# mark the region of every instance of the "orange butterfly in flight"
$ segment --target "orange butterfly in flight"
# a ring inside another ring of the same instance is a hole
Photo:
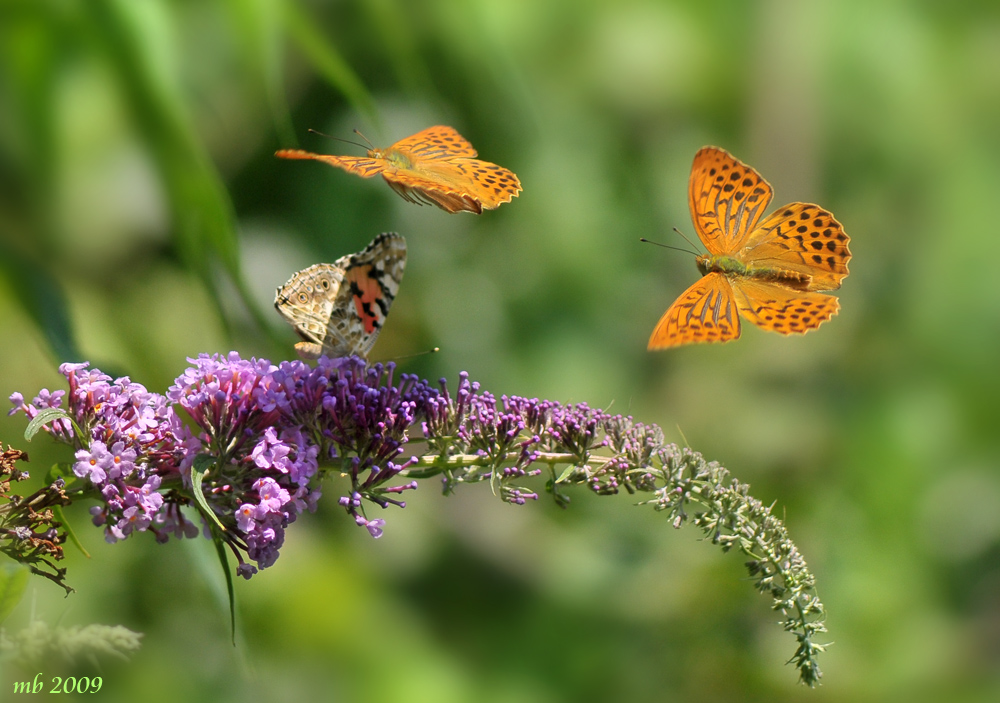
[[[481,214],[484,209],[493,209],[517,196],[522,189],[518,177],[509,170],[492,163],[476,159],[477,153],[473,146],[450,126],[435,126],[423,130],[394,144],[386,149],[369,149],[366,157],[322,155],[295,149],[286,149],[275,152],[278,158],[318,160],[366,178],[381,174],[391,188],[407,201],[419,204],[434,204],[450,213],[465,211]]]
[[[712,146],[700,149],[694,159],[689,184],[689,203],[695,230],[710,254],[696,256],[696,263],[703,277],[683,293],[663,315],[649,339],[648,350],[663,349],[691,343],[732,341],[741,335],[739,315],[761,328],[783,334],[801,334],[815,329],[839,311],[837,297],[815,292],[837,290],[848,273],[849,237],[831,213],[814,204],[796,202],[786,205],[759,221],[773,195],[772,188],[756,171],[723,150]]]

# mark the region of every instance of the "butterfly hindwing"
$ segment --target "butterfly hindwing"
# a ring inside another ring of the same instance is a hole
[[[690,343],[729,341],[740,337],[740,324],[732,287],[724,274],[714,272],[705,275],[683,293],[670,307],[660,319],[649,340],[647,349],[662,349]]]
[[[426,204],[435,205],[450,213],[465,211],[480,214],[484,207],[480,201],[467,193],[468,189],[459,184],[449,184],[442,189],[440,180],[432,180],[421,176],[414,171],[393,169],[385,172],[383,176],[390,187],[405,200],[419,205]]]
[[[732,254],[740,248],[745,237],[753,230],[770,201],[773,193],[770,185],[752,168],[744,164],[727,152],[716,147],[704,147],[695,155],[689,182],[689,204],[695,227],[699,237],[711,254]]]
[[[509,202],[522,190],[519,179],[510,171],[494,164],[476,159],[457,158],[444,163],[429,162],[421,165],[421,171],[400,170],[383,174],[397,193],[402,188],[412,191],[419,191],[416,199],[428,199],[440,207],[450,212],[465,210],[479,214],[484,209],[494,209],[501,204]],[[405,199],[412,199],[401,193]]]
[[[785,335],[806,333],[817,328],[839,311],[839,300],[834,296],[820,293],[795,291],[773,283],[750,278],[744,278],[733,281],[736,303],[741,314],[749,321],[763,329]]]
[[[778,209],[764,220],[748,239],[740,258],[755,266],[787,269],[809,276],[809,281],[805,289],[813,291],[837,290],[848,273],[848,265],[851,255],[848,245],[850,240],[840,224],[831,213],[813,204],[795,202]]]
[[[333,264],[320,263],[297,272],[286,283],[277,290],[274,303],[278,313],[292,325],[296,333],[303,341],[296,345],[296,349],[306,358],[316,358],[321,354],[329,325],[329,321],[334,304],[343,282],[344,271]]]

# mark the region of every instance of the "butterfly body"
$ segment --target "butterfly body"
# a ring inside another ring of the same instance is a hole
[[[333,264],[324,263],[316,264],[300,271],[276,291],[275,308],[289,322],[302,340],[294,346],[301,357],[311,360],[320,356],[367,355],[381,330],[402,278],[406,261],[406,243],[400,235],[393,233],[379,234],[362,252],[338,258]]]
[[[452,127],[440,125],[423,130],[384,149],[369,149],[366,157],[324,155],[289,149],[276,152],[279,158],[318,160],[365,178],[380,174],[393,190],[410,203],[435,205],[451,213],[466,211],[479,214],[485,209],[493,209],[517,196],[521,190],[520,181],[514,173],[495,164],[477,159],[477,151]]]
[[[757,172],[720,148],[706,146],[696,154],[689,184],[689,202],[696,230],[709,254],[696,256],[696,264],[703,277],[683,293],[661,318],[649,340],[648,349],[662,349],[690,343],[731,341],[741,336],[740,315],[761,328],[783,334],[801,334],[816,328],[840,310],[836,297],[817,292],[837,289],[848,274],[849,238],[838,221],[819,206],[808,203],[791,203],[760,220],[772,196],[772,188]]]
[[[703,276],[713,272],[721,273],[733,279],[746,278],[782,285],[797,290],[808,291],[811,283],[811,277],[806,274],[779,268],[745,263],[737,257],[714,255],[698,255],[696,259],[696,265]]]
[[[404,153],[396,149],[390,148],[383,151],[382,150],[374,149],[368,151],[368,156],[373,159],[386,161],[386,171],[390,167],[400,170],[413,169],[413,161]]]

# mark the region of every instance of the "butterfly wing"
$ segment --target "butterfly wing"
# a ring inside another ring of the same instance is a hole
[[[390,148],[409,154],[419,159],[427,159],[464,157],[473,158],[478,155],[472,144],[450,126],[438,125],[420,131],[394,144]]]
[[[424,130],[395,144],[386,152],[391,164],[394,160],[392,152],[398,152],[403,157],[399,161],[408,163],[408,167],[400,167],[394,164],[383,172],[384,178],[397,193],[410,202],[434,204],[451,213],[467,211],[479,214],[485,209],[493,209],[517,196],[521,190],[520,181],[514,173],[498,165],[475,158],[478,152],[452,127],[438,125]]]
[[[749,321],[763,329],[785,335],[806,333],[817,328],[839,311],[839,301],[835,296],[818,293],[792,290],[771,282],[750,278],[733,279],[734,298],[740,313]]]
[[[494,209],[500,205],[511,201],[522,189],[518,178],[514,173],[498,165],[476,159],[457,158],[445,161],[416,162],[413,169],[391,169],[382,174],[385,179],[396,192],[409,201],[434,204],[451,213],[467,211],[479,214],[485,209]]]
[[[744,164],[724,150],[710,146],[700,149],[695,156],[689,182],[689,204],[694,224],[699,237],[710,252],[717,255],[732,254],[740,249],[748,234],[753,230],[773,195],[772,187],[754,169]]]
[[[344,280],[345,271],[335,264],[319,263],[297,272],[282,286],[277,289],[274,304],[280,315],[294,327],[296,333],[303,341],[295,345],[302,358],[316,358],[322,354],[333,309]]]
[[[337,259],[336,265],[345,271],[344,284],[339,291],[331,313],[327,338],[324,343],[324,353],[335,355],[343,352],[365,356],[369,353],[381,330],[404,273],[406,258],[406,243],[403,237],[394,233],[379,234],[362,252]]]
[[[803,275],[801,289],[812,291],[837,290],[848,273],[848,263],[851,257],[849,238],[838,221],[828,212],[816,205],[808,203],[792,203],[779,209],[766,218],[747,240],[744,250],[739,254],[741,260],[751,266],[788,270]]]
[[[383,171],[387,167],[384,159],[367,156],[363,157],[329,155],[317,154],[297,149],[284,149],[276,152],[275,156],[286,159],[300,159],[317,160],[366,178],[373,176]]]
[[[439,178],[433,179],[411,169],[389,169],[382,175],[391,188],[405,200],[420,205],[426,204],[435,205],[450,213],[466,211],[481,215],[483,208],[482,203],[470,193],[468,189]]]
[[[651,350],[668,348],[690,343],[731,341],[740,337],[740,325],[732,286],[724,274],[713,272],[704,276],[683,293],[670,307],[660,319],[649,340],[647,349]]]

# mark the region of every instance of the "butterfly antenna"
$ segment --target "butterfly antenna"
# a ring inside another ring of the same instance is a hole
[[[697,250],[697,246],[689,239],[677,228],[673,227],[672,229],[688,243]]]
[[[434,347],[427,350],[406,355],[398,356],[384,360],[387,362],[391,361],[393,362],[405,359],[436,353],[440,351],[440,347]]]
[[[371,147],[369,142],[369,146],[334,136],[326,134],[314,129],[310,128],[308,131],[317,135],[334,140],[339,141],[353,145],[361,148],[367,150]]]
[[[354,133],[361,137],[368,145],[368,149],[374,149],[374,146],[358,129],[354,128]]]
[[[685,249],[664,244],[643,238],[640,238],[640,242],[653,244],[660,247],[684,252],[693,254],[698,257],[698,253],[695,251],[690,251]]]

